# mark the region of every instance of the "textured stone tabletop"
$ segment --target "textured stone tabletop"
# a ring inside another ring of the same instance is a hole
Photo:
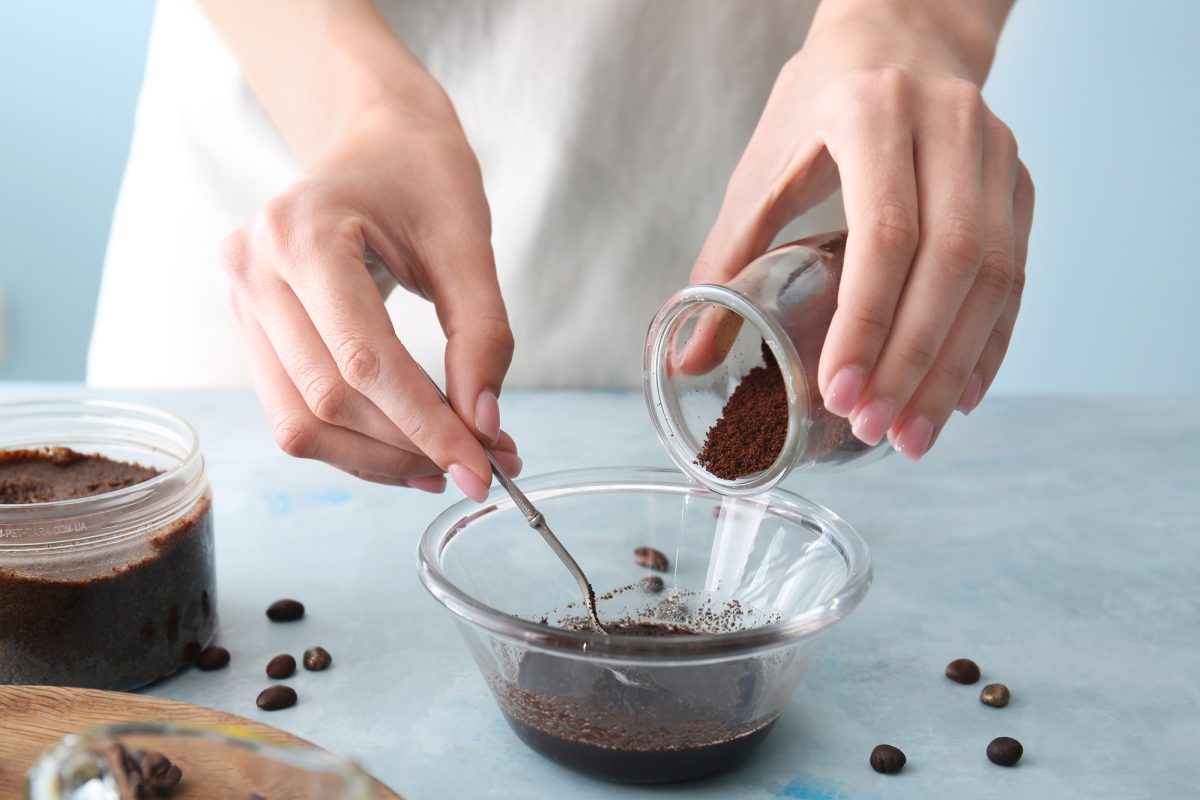
[[[967,421],[958,417],[919,466],[894,457],[861,470],[821,476],[793,475],[785,486],[837,511],[862,533],[872,549],[876,580],[862,607],[831,632],[796,696],[757,755],[742,769],[709,781],[650,790],[604,784],[564,771],[526,749],[507,728],[448,615],[421,587],[415,573],[415,546],[426,524],[459,494],[437,496],[364,484],[321,464],[292,460],[278,452],[251,393],[232,391],[102,394],[154,404],[189,419],[199,430],[215,495],[220,641],[234,654],[230,668],[212,673],[189,670],[149,688],[147,693],[198,703],[261,720],[363,761],[369,770],[408,798],[800,798],[807,800],[942,798],[1193,798],[1200,790],[1200,398],[990,399]],[[512,392],[502,402],[503,425],[515,436],[530,474],[589,465],[667,464],[638,393]],[[269,657],[320,643],[335,656],[330,671],[297,675],[298,706],[264,713],[254,705]],[[983,755],[988,741],[1003,734],[1023,741],[1026,755],[1015,769],[995,767]],[[909,760],[899,775],[878,775],[867,765],[871,748],[882,741],[900,746]],[[263,614],[268,603],[285,595],[304,600],[309,612],[299,624],[272,625]],[[945,663],[960,656],[975,659],[984,670],[981,684],[960,687],[942,676]],[[1,399],[82,394],[79,387],[7,384]],[[978,689],[993,680],[1010,686],[1014,700],[1002,710],[980,704]]]

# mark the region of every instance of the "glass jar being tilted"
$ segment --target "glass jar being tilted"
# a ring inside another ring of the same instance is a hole
[[[819,235],[775,248],[751,263],[726,285],[699,284],[682,288],[659,309],[650,326],[645,347],[643,373],[646,402],[662,444],[676,464],[695,481],[722,495],[754,495],[768,490],[796,469],[827,469],[866,463],[890,452],[886,440],[873,447],[854,437],[848,421],[825,410],[817,385],[818,360],[836,307],[846,235],[844,231]],[[704,458],[705,444],[737,388],[754,368],[772,369],[777,363],[786,397],[786,431],[782,432],[778,454],[747,474],[724,474]]]

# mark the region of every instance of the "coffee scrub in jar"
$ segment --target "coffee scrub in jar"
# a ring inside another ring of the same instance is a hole
[[[86,400],[0,404],[0,683],[57,685],[126,690],[148,684],[192,662],[213,636],[217,622],[211,494],[195,431],[181,419],[148,407]]]
[[[686,287],[668,299],[652,320],[645,346],[643,372],[645,398],[661,442],[677,466],[701,484],[723,495],[755,495],[772,488],[794,470],[825,470],[862,465],[889,452],[886,440],[872,447],[853,436],[849,421],[824,409],[817,382],[818,361],[837,303],[846,237],[845,231],[819,235],[778,247],[755,260],[726,285],[700,284]]]

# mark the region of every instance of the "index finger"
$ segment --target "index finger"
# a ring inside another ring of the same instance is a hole
[[[323,247],[301,247],[299,255],[278,268],[311,319],[347,383],[374,403],[430,459],[451,475],[465,493],[478,502],[485,498],[492,471],[481,443],[443,400],[396,335],[380,295],[362,260],[365,242],[360,230],[355,236],[350,234],[323,239]]]
[[[818,370],[818,384],[827,410],[846,418],[855,407],[890,333],[896,308],[911,267],[919,236],[916,181],[911,126],[895,112],[876,109],[864,112],[846,128],[844,141],[828,144],[839,171],[849,232],[836,309],[822,349]]]

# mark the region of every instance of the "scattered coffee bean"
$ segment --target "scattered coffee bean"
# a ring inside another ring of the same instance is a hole
[[[182,779],[182,771],[160,752],[137,750],[129,753],[123,746],[117,745],[118,751],[130,790],[135,798],[169,797]]]
[[[263,690],[258,696],[256,702],[258,707],[267,711],[275,711],[293,706],[297,701],[297,694],[292,688],[285,685],[273,685]]]
[[[305,611],[304,605],[298,601],[291,599],[281,599],[271,604],[268,608],[266,613],[271,620],[277,622],[288,622],[301,619],[304,615]]]
[[[634,552],[636,562],[639,566],[661,572],[666,572],[670,566],[667,557],[660,551],[650,547],[637,547]]]
[[[647,576],[640,581],[643,590],[647,593],[654,594],[661,593],[666,585],[660,576]]]
[[[303,663],[306,669],[312,671],[321,671],[329,667],[332,662],[332,658],[328,651],[319,646],[315,646],[305,651],[303,655]]]
[[[296,661],[290,654],[280,654],[271,659],[266,668],[266,673],[270,678],[277,679],[284,679],[293,675],[296,668]]]
[[[980,697],[982,703],[999,708],[1007,706],[1011,698],[1010,690],[1004,684],[989,684],[982,689]]]
[[[899,748],[886,744],[879,744],[872,750],[870,757],[870,763],[874,771],[885,774],[892,774],[900,771],[906,763],[906,756]]]
[[[227,649],[219,646],[210,646],[200,651],[195,660],[196,666],[200,669],[206,671],[211,671],[223,668],[229,664],[230,660],[230,654]]]
[[[1023,754],[1023,747],[1020,742],[1010,737],[999,737],[992,740],[987,747],[986,753],[989,760],[998,765],[1008,767],[1015,765],[1021,758]]]
[[[159,777],[166,773],[172,763],[159,752],[148,752],[140,756],[140,768],[141,774],[145,777]]]
[[[146,777],[146,785],[152,793],[159,797],[164,797],[169,796],[180,782],[182,778],[182,772],[179,766],[174,764],[170,764],[163,774],[157,777]]]
[[[974,684],[980,679],[981,675],[980,669],[976,663],[969,659],[958,659],[949,663],[944,671],[947,678],[962,684]]]

